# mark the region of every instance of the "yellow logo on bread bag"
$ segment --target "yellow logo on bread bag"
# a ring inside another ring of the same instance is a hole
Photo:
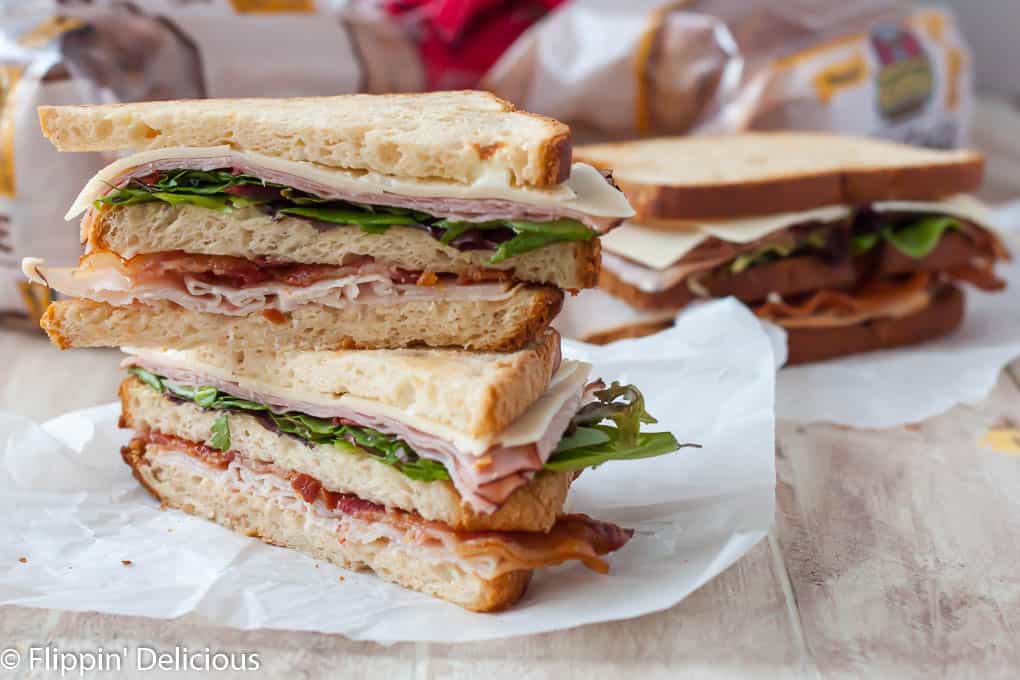
[[[880,25],[871,32],[870,41],[878,66],[877,80],[879,113],[884,118],[894,120],[910,116],[922,110],[931,98],[934,90],[934,67],[919,38],[913,31],[898,25]]]
[[[817,73],[812,80],[819,100],[827,104],[838,91],[857,86],[867,78],[869,70],[867,62],[859,51],[847,59],[830,64]]]
[[[234,10],[238,14],[252,13],[314,13],[316,9],[314,0],[229,0]]]
[[[14,123],[15,111],[14,92],[23,70],[22,66],[6,65],[0,65],[0,196],[13,198],[15,194],[14,141]]]

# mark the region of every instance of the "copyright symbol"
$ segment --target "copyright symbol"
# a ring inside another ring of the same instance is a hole
[[[19,667],[21,659],[20,653],[16,649],[8,648],[0,652],[0,669],[7,670],[13,670]]]

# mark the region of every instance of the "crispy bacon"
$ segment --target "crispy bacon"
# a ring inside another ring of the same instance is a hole
[[[932,276],[927,273],[917,273],[904,280],[893,281],[885,280],[873,282],[851,294],[827,289],[818,291],[798,303],[791,303],[781,300],[771,300],[757,307],[754,311],[757,316],[783,325],[796,326],[830,326],[841,325],[848,320],[860,320],[893,314],[917,302],[925,303],[927,297],[922,300],[931,286]]]
[[[145,434],[146,441],[170,448],[180,450],[210,466],[219,469],[225,469],[237,454],[233,451],[220,451],[201,443],[156,431],[151,431]]]
[[[983,266],[968,266],[955,268],[945,272],[949,277],[969,283],[980,289],[987,291],[996,291],[1006,288],[1006,282],[995,274],[991,262]]]

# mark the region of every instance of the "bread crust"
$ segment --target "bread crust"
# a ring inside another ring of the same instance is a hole
[[[853,354],[918,344],[951,333],[961,324],[964,313],[964,295],[958,287],[946,285],[937,289],[932,304],[914,314],[900,318],[878,318],[859,324],[834,328],[787,328],[787,366],[819,361]]]
[[[355,95],[328,97],[183,100],[118,104],[38,107],[41,131],[60,151],[100,151],[139,150],[179,146],[208,147],[226,144],[240,150],[337,167],[371,170],[396,176],[441,178],[471,183],[489,167],[507,169],[519,184],[539,187],[556,185],[570,176],[571,142],[569,127],[553,118],[517,111],[513,105],[487,91],[449,91],[417,94]]]
[[[828,134],[779,132],[704,137],[688,140],[669,138],[577,147],[575,159],[614,170],[614,182],[624,191],[637,214],[631,219],[653,228],[671,230],[683,228],[682,220],[739,218],[800,211],[831,205],[859,205],[876,201],[897,200],[931,201],[977,189],[983,177],[984,157],[976,152],[929,152],[902,145]],[[763,169],[763,175],[738,181],[704,179],[690,183],[650,183],[645,179],[633,180],[626,170],[646,156],[652,161],[679,167],[685,162],[697,162],[700,154],[706,154],[713,163],[723,163],[721,156],[736,165],[743,163],[753,167],[761,148],[781,154],[784,143],[802,144],[805,140],[818,147],[816,153],[825,154],[827,145],[865,145],[876,148],[881,144],[887,148],[890,157],[907,152],[917,159],[888,167],[875,164],[847,168],[807,169],[771,176]]]
[[[550,323],[562,306],[563,292],[552,287],[522,287],[511,299],[500,301],[410,301],[392,305],[353,305],[340,309],[308,304],[284,315],[282,324],[259,314],[237,317],[188,310],[168,302],[117,306],[80,298],[51,302],[39,324],[59,348],[110,346],[169,347],[186,349],[208,344],[242,345],[249,348],[315,350],[396,348],[416,346],[457,347],[479,351],[517,351]]]
[[[387,507],[396,507],[464,531],[527,531],[548,532],[561,512],[574,476],[573,472],[542,472],[527,485],[516,490],[499,509],[490,514],[479,513],[466,503],[449,481],[416,481],[362,453],[340,451],[330,446],[308,444],[267,429],[257,418],[238,412],[229,412],[226,417],[231,434],[231,448],[251,459],[274,463],[283,468],[308,475],[320,481],[327,490],[339,493],[349,493]],[[157,431],[191,441],[207,443],[213,423],[220,414],[190,403],[171,400],[131,375],[122,380],[119,390],[122,410],[118,426],[140,432]]]
[[[246,494],[224,493],[160,463],[153,453],[154,449],[137,438],[121,449],[121,456],[139,482],[164,508],[177,509],[217,523],[234,531],[270,544],[298,550],[348,569],[370,569],[383,579],[451,602],[472,611],[485,612],[497,611],[513,604],[523,596],[532,575],[531,570],[515,570],[487,581],[453,563],[432,564],[421,561],[387,542],[383,548],[337,540],[337,536],[314,525],[306,525],[301,515],[293,510],[270,506],[260,497]]]

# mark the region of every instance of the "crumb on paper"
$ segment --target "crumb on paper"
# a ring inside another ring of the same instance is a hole
[[[126,566],[130,566],[133,564],[132,560],[124,559],[122,560],[121,561],[122,565]]]
[[[338,581],[340,582],[344,582],[345,581],[345,577],[341,575],[341,576],[338,577]]]
[[[28,561],[27,557],[22,556],[18,558],[18,562],[23,563],[27,563]]]

